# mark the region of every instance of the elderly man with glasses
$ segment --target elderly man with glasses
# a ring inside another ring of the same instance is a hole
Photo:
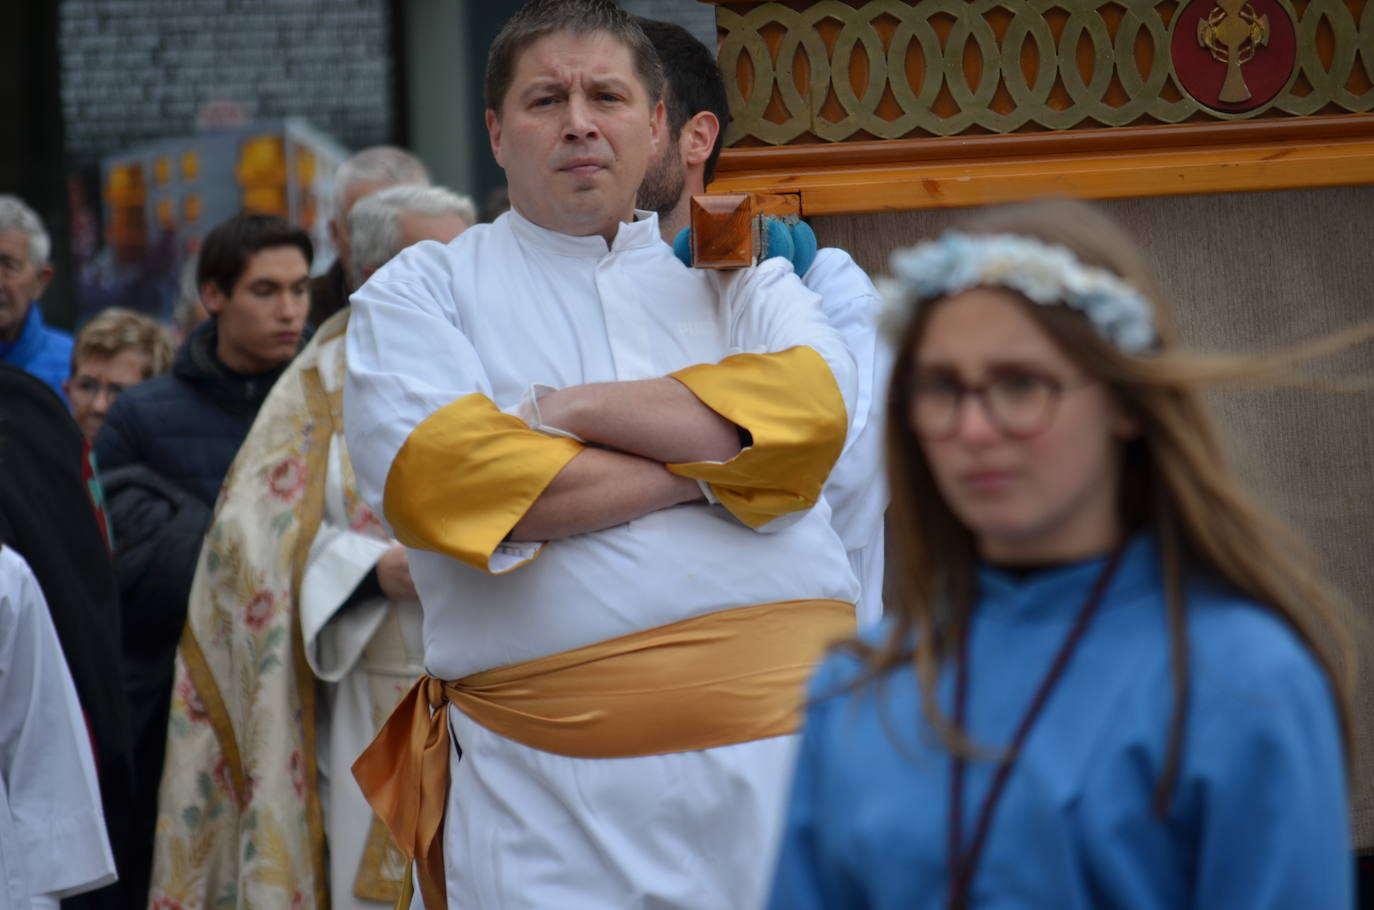
[[[70,334],[45,325],[38,302],[54,274],[49,262],[50,240],[42,222],[33,210],[16,196],[0,194],[0,361],[20,368],[38,377],[61,395],[73,343]]]

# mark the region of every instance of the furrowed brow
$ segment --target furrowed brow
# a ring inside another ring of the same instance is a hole
[[[523,99],[527,99],[547,94],[565,92],[567,88],[566,81],[546,76],[526,86],[519,97]]]
[[[619,94],[629,94],[631,84],[622,78],[615,76],[605,76],[603,77],[594,77],[588,80],[588,84],[591,89],[597,91],[610,91]]]

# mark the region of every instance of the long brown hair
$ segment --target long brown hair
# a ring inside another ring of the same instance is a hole
[[[1161,551],[1174,695],[1166,763],[1155,793],[1155,812],[1163,814],[1177,774],[1187,705],[1188,663],[1184,589],[1189,574],[1209,573],[1281,617],[1312,652],[1330,679],[1349,757],[1351,680],[1354,668],[1341,599],[1315,574],[1304,551],[1275,518],[1250,498],[1227,465],[1222,443],[1200,392],[1211,381],[1261,377],[1296,360],[1369,336],[1369,326],[1280,356],[1261,358],[1203,356],[1178,351],[1173,325],[1135,243],[1115,222],[1093,206],[1068,200],[1046,200],[983,210],[960,227],[967,234],[1017,234],[1067,248],[1084,264],[1104,268],[1126,279],[1153,303],[1160,342],[1155,353],[1132,357],[1098,336],[1082,313],[1065,306],[1026,305],[1026,312],[1086,374],[1103,382],[1141,426],[1139,437],[1123,445],[1120,507],[1125,527],[1151,526]],[[919,307],[897,342],[887,409],[887,472],[892,496],[888,514],[890,552],[901,560],[891,578],[886,614],[892,619],[891,633],[879,647],[857,646],[867,665],[864,681],[914,664],[926,717],[951,748],[966,751],[975,748],[935,704],[936,677],[971,618],[977,557],[974,538],[943,500],[910,422],[910,393],[916,348],[934,306]]]

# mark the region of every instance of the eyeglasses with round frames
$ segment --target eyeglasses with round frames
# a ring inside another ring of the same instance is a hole
[[[935,372],[917,376],[911,388],[913,422],[916,433],[922,438],[935,441],[950,439],[958,432],[965,398],[975,397],[992,425],[1005,435],[1017,438],[1031,437],[1045,431],[1052,421],[1059,401],[1067,392],[1091,384],[1090,378],[1067,382],[1052,376],[1024,369],[996,371],[991,377],[977,384],[966,384],[951,374]]]

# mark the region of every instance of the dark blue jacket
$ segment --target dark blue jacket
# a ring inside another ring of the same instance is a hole
[[[94,444],[101,474],[137,463],[212,508],[223,480],[262,403],[286,365],[265,374],[243,375],[223,366],[215,353],[217,334],[214,320],[199,325],[178,352],[171,372],[124,390],[111,408]],[[116,550],[120,545],[117,527],[115,531]]]
[[[71,335],[58,329],[49,327],[43,322],[39,303],[35,301],[31,305],[18,338],[12,343],[0,342],[0,361],[22,369],[42,380],[66,402],[67,398],[62,389],[62,384],[70,374],[73,339]]]

